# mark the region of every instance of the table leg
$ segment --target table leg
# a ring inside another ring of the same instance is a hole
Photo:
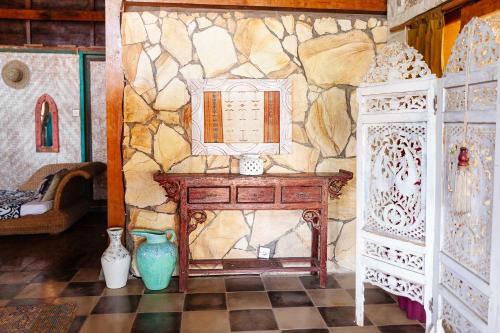
[[[186,211],[181,211],[180,218],[180,226],[179,249],[179,292],[184,292],[187,288],[187,283],[189,264],[188,262],[189,258],[189,251],[188,230],[188,226],[190,217]]]
[[[316,228],[312,227],[312,233],[311,252],[311,259],[316,259],[319,261],[318,253],[318,249],[319,243],[318,244],[319,239],[318,235],[318,231]],[[317,272],[315,271],[311,271],[311,275],[317,275]]]
[[[328,208],[322,209],[320,217],[320,229],[319,242],[320,240],[319,249],[319,256],[320,270],[319,274],[320,280],[320,288],[326,288],[327,282],[327,252],[328,222]]]

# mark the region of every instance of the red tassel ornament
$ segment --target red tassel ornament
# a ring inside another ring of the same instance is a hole
[[[471,184],[472,176],[470,172],[469,163],[469,155],[467,147],[461,147],[458,157],[458,162],[455,181],[455,186],[453,192],[452,199],[452,203],[453,211],[455,215],[464,215],[471,212]]]

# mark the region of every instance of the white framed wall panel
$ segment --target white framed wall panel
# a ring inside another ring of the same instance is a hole
[[[292,153],[292,82],[288,79],[193,79],[188,81],[188,86],[191,94],[192,112],[192,155],[233,155],[256,154],[268,154],[272,155]],[[251,92],[278,91],[280,94],[280,111],[279,120],[280,126],[279,135],[280,139],[279,143],[213,143],[205,142],[205,131],[204,92],[218,91],[230,94],[232,93]]]
[[[436,80],[415,50],[402,43],[396,42],[387,46],[387,51],[377,57],[374,67],[370,70],[366,82],[357,90],[359,107],[358,125],[357,192],[357,217],[356,319],[358,325],[363,325],[364,309],[364,282],[374,284],[393,294],[407,297],[424,305],[427,317],[431,317],[431,311],[434,238],[435,194],[435,154],[436,144],[435,121],[435,98]]]
[[[388,0],[387,4],[388,6],[388,20],[389,28],[395,27],[405,23],[414,18],[438,6],[447,1],[448,0]]]
[[[440,207],[436,234],[440,245],[435,257],[435,285],[436,313],[434,318],[436,331],[496,333],[500,331],[499,321],[500,281],[500,160],[499,108],[500,103],[498,78],[500,74],[500,46],[495,43],[495,34],[486,22],[476,18],[466,25],[455,42],[445,74],[439,83],[438,94],[438,134],[443,139],[437,155],[441,177],[438,188],[437,203]],[[465,143],[469,151],[472,180],[471,188],[472,194],[471,212],[461,216],[454,214],[451,203],[458,155],[457,149]],[[466,119],[468,123],[467,129],[463,124]]]

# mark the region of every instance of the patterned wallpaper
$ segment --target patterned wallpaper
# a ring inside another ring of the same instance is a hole
[[[91,79],[90,86],[91,102],[92,152],[92,160],[107,163],[106,108],[105,83],[105,61],[92,61],[90,64],[90,75]],[[106,199],[106,175],[104,172],[94,180],[94,199]]]
[[[1,126],[0,137],[0,189],[14,189],[27,180],[32,173],[40,167],[46,164],[68,162],[77,162],[81,161],[80,128],[80,117],[72,116],[72,110],[80,108],[79,71],[79,55],[66,54],[22,53],[0,52],[0,68],[9,61],[16,59],[26,63],[30,69],[31,76],[29,84],[23,89],[18,90],[8,87],[0,78],[0,122]],[[44,93],[49,94],[54,100],[58,108],[59,119],[60,153],[36,153],[34,112],[37,99]]]

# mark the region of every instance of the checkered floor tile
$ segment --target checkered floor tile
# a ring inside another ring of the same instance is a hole
[[[190,278],[187,293],[177,293],[178,280],[174,277],[171,287],[160,291],[150,291],[145,289],[141,280],[130,280],[124,289],[107,289],[102,281],[78,281],[90,271],[86,268],[72,273],[48,274],[40,272],[22,283],[0,283],[0,304],[5,306],[23,304],[50,303],[77,303],[77,316],[73,324],[71,332],[185,332],[221,333],[228,332],[261,332],[318,333],[326,332],[367,333],[411,333],[424,332],[422,325],[417,322],[408,320],[390,295],[377,288],[366,288],[366,308],[365,327],[357,327],[355,323],[354,290],[342,287],[351,285],[355,275],[330,275],[327,289],[316,289],[317,278],[313,276],[254,276]],[[8,276],[10,282],[27,277],[23,272],[1,272],[0,277]],[[92,276],[98,276],[97,270]]]
[[[187,293],[178,293],[178,281],[175,277],[168,288],[158,291],[147,290],[140,279],[129,280],[126,287],[119,289],[107,289],[104,282],[100,280],[100,256],[106,244],[105,231],[105,215],[97,219],[91,216],[89,221],[83,221],[63,234],[54,236],[43,235],[22,237],[0,237],[0,306],[45,303],[59,304],[72,303],[77,304],[77,315],[69,332],[93,333],[100,332],[144,332],[223,333],[227,332],[346,333],[424,333],[422,325],[416,321],[408,320],[391,296],[380,289],[368,286],[365,295],[365,327],[355,326],[354,274],[340,274],[330,275],[326,289],[320,289],[318,278],[314,276],[234,276],[189,278]]]

